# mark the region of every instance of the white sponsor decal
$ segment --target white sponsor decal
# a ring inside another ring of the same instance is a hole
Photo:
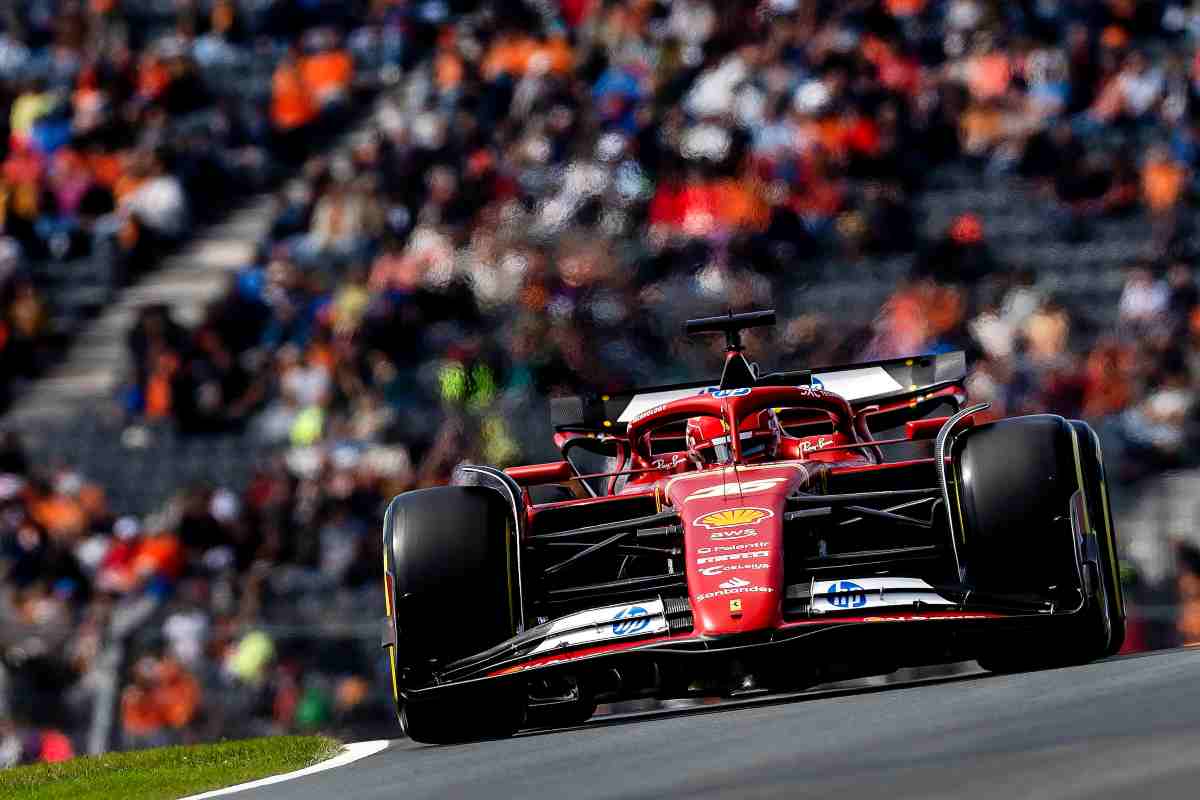
[[[750,548],[758,548],[764,546],[761,542],[741,542],[734,544],[716,544],[711,546],[701,547],[697,548],[696,552],[700,555],[705,555],[713,553],[732,552],[740,551]]]
[[[774,477],[744,481],[725,482],[698,490],[684,498],[684,502],[701,499],[737,496],[767,491],[779,484],[788,481],[787,477]]]
[[[840,370],[835,372],[814,374],[811,379],[814,386],[833,392],[850,401],[898,391],[904,388],[881,367],[876,366],[849,370]]]
[[[580,645],[614,639],[665,632],[667,625],[661,600],[656,599],[635,603],[604,607],[568,615],[552,623],[544,641],[534,648],[531,654],[540,653],[564,647]]]
[[[757,536],[758,530],[751,528],[732,531],[714,531],[709,534],[709,541],[720,542],[748,538]]]
[[[703,567],[698,570],[700,574],[711,577],[727,572],[746,570],[757,570],[768,569],[770,565],[758,563],[756,564],[732,564],[728,565]]]
[[[687,460],[685,456],[677,453],[672,455],[669,459],[665,458],[657,458],[653,460],[651,466],[661,470],[671,469]]]
[[[626,407],[618,418],[617,422],[628,422],[650,410],[674,400],[705,394],[720,387],[701,387],[645,393],[633,396]]]
[[[955,605],[952,601],[941,596],[925,581],[915,578],[894,577],[886,578],[841,579],[833,581],[813,581],[811,609],[814,613],[841,612],[881,607],[911,605],[918,602],[929,605]]]
[[[746,593],[772,593],[775,591],[773,587],[751,586],[728,589],[722,589],[697,595],[695,600],[702,601],[713,598]]]
[[[760,550],[756,551],[722,554],[698,558],[696,564],[706,564],[729,561],[747,559],[745,560],[770,557],[770,550]]]
[[[738,577],[734,577],[719,584],[719,587],[723,589],[735,589],[750,586],[751,582]]]
[[[832,438],[827,438],[822,436],[817,438],[816,442],[810,441],[802,441],[801,446],[801,452],[806,453],[820,450],[835,443]]]
[[[649,417],[663,410],[668,406],[667,402],[659,405],[651,407],[635,416],[632,421],[636,423],[642,419]]]

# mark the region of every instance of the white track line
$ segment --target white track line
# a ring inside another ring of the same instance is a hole
[[[204,800],[276,784],[347,765],[353,762],[375,754],[387,748],[389,744],[388,739],[346,744],[337,756],[306,768],[286,773],[182,798],[179,800]]]

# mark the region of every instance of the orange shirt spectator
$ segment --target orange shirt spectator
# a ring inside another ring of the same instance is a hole
[[[434,62],[434,71],[435,81],[439,89],[444,92],[451,91],[460,86],[465,74],[464,66],[461,57],[454,49],[445,49],[438,53]]]
[[[919,16],[927,4],[927,0],[886,0],[885,7],[888,13],[895,17],[906,18]]]
[[[1084,413],[1089,417],[1099,417],[1120,411],[1128,405],[1132,396],[1126,365],[1127,355],[1118,346],[1102,346],[1096,348],[1088,357],[1085,370],[1086,382]]]
[[[919,17],[921,12],[925,10],[926,0],[886,0],[883,5],[893,17],[899,17],[903,18],[912,17]]]
[[[482,66],[482,73],[486,79],[491,80],[502,74],[521,76],[527,70],[531,56],[537,51],[537,43],[527,35],[510,35],[500,36],[485,56]]]
[[[126,735],[141,737],[150,736],[160,731],[165,725],[162,710],[152,690],[136,685],[131,685],[122,692],[121,703],[122,726]]]
[[[765,229],[769,216],[769,210],[760,196],[743,181],[728,179],[718,183],[714,188],[714,197],[718,218],[728,226],[752,229]]]
[[[148,380],[144,400],[145,413],[148,418],[155,419],[160,419],[168,417],[173,406],[171,384],[179,365],[179,358],[172,353],[163,353],[155,360],[155,367]]]
[[[549,72],[562,75],[570,72],[573,66],[574,56],[569,44],[565,38],[556,36],[537,46],[532,56],[532,63],[544,60],[544,65]]]
[[[133,562],[134,571],[140,575],[156,575],[169,578],[175,578],[181,573],[183,565],[183,550],[180,541],[174,536],[164,531],[143,540],[137,549]]]
[[[146,55],[139,66],[137,80],[138,94],[146,99],[154,99],[160,96],[169,84],[171,80],[171,73],[164,61],[155,55]]]
[[[31,504],[30,512],[33,519],[53,537],[60,537],[76,535],[83,532],[86,520],[83,510],[74,499],[55,492],[40,498]]]
[[[963,148],[967,153],[974,155],[982,155],[999,142],[1004,132],[1005,116],[996,105],[990,104],[974,104],[960,117],[960,137]]]
[[[275,70],[272,80],[272,95],[271,118],[276,128],[285,131],[296,129],[309,123],[317,116],[318,110],[309,87],[296,63],[289,59],[284,59]]]
[[[986,100],[1000,97],[1006,92],[1010,83],[1012,73],[1009,59],[1003,52],[995,51],[972,57],[966,65],[968,86],[972,96],[979,100]]]
[[[168,726],[178,729],[187,726],[195,716],[200,703],[201,691],[198,681],[173,658],[166,658],[161,663],[160,683],[153,691],[153,698],[158,707],[161,718]]]
[[[1179,600],[1176,628],[1181,644],[1188,646],[1200,644],[1200,576],[1188,570],[1183,570],[1176,580]]]
[[[318,103],[323,104],[344,95],[349,89],[353,75],[353,62],[348,52],[344,50],[330,50],[308,56],[301,61],[300,66],[301,77],[308,90]]]
[[[1182,193],[1186,178],[1186,171],[1180,164],[1170,159],[1165,152],[1152,153],[1144,168],[1142,176],[1142,186],[1143,196],[1147,205],[1152,212],[1162,212],[1173,208],[1177,203]]]
[[[123,176],[123,170],[120,153],[110,153],[98,151],[90,151],[85,154],[87,168],[98,183],[110,189],[114,189]]]

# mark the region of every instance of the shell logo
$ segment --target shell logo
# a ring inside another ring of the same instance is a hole
[[[712,512],[701,516],[694,520],[693,524],[702,526],[708,529],[730,527],[744,525],[752,525],[772,516],[773,512],[767,509],[751,507],[740,507]]]

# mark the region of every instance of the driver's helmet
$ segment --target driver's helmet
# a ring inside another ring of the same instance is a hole
[[[734,455],[729,431],[723,419],[712,416],[699,416],[688,419],[685,430],[685,441],[690,459],[701,466],[729,463]],[[765,409],[743,420],[740,433],[742,458],[746,462],[767,460],[776,457],[781,437],[781,430],[775,413],[769,409]]]

